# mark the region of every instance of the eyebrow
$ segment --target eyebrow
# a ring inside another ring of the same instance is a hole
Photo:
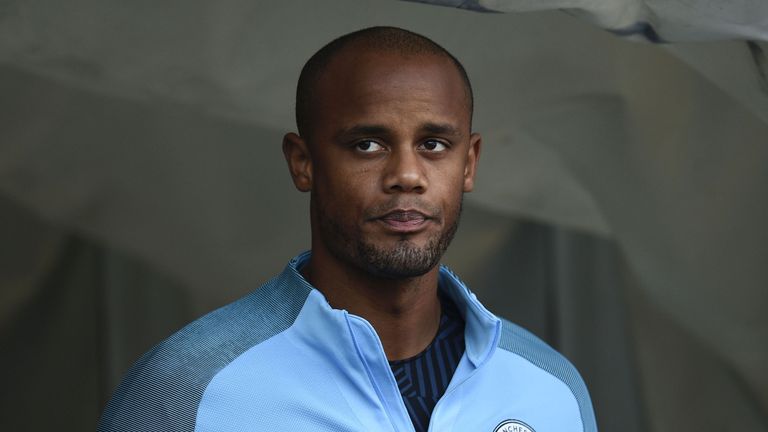
[[[425,123],[421,128],[422,131],[432,134],[439,135],[448,135],[457,137],[462,135],[461,131],[453,125],[449,124]]]
[[[391,128],[383,125],[369,124],[360,124],[342,130],[335,135],[335,138],[340,141],[350,140],[358,137],[373,136],[385,136],[393,134]],[[462,135],[461,131],[453,125],[445,123],[436,123],[428,122],[421,125],[419,129],[422,133],[426,133],[436,135],[459,137]]]
[[[391,133],[390,129],[381,125],[368,125],[362,124],[343,129],[335,135],[336,139],[340,141],[343,141],[360,137],[369,136],[383,136]]]

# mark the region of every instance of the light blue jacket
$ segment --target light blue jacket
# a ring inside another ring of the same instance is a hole
[[[292,259],[283,272],[254,292],[189,324],[140,358],[119,385],[101,418],[98,431],[195,431],[410,432],[414,430],[376,332],[366,320],[342,310],[332,309],[320,292],[312,287],[297,270],[310,258],[308,252]],[[433,411],[429,431],[447,432],[596,432],[593,410],[586,387],[574,367],[559,354],[530,333],[490,313],[452,272],[441,266],[439,284],[464,315],[466,349],[449,386]]]

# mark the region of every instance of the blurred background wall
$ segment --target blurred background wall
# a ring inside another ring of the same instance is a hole
[[[172,1],[164,3],[79,0],[65,3],[8,1],[0,3],[0,369],[5,372],[0,390],[0,431],[89,430],[122,374],[140,354],[194,318],[245,294],[282,269],[288,259],[309,246],[307,197],[293,190],[279,149],[283,132],[293,130],[293,94],[301,65],[319,46],[344,33],[372,25],[397,25],[432,37],[465,63],[476,91],[475,127],[485,137],[476,192],[467,195],[461,228],[445,259],[493,311],[532,330],[567,355],[585,375],[602,431],[768,431],[768,211],[768,118],[767,5],[743,0],[712,10],[712,2],[669,1],[690,8],[686,16],[653,2],[615,1],[616,8],[541,10],[568,7],[569,2],[458,2],[452,6],[513,13],[485,13],[404,2],[338,0],[323,2]]]

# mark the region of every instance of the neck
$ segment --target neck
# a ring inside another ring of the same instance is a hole
[[[412,357],[424,350],[434,338],[438,330],[441,310],[437,292],[439,270],[437,266],[422,276],[404,279],[386,279],[374,277],[361,270],[339,262],[330,255],[314,251],[309,262],[302,270],[304,277],[324,295],[331,306],[336,309],[344,309],[351,313],[365,318],[375,329],[382,343],[386,355],[389,361]]]

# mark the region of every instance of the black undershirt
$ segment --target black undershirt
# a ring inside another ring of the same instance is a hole
[[[441,307],[441,319],[436,337],[424,351],[411,358],[389,362],[412,422],[417,432],[427,432],[432,412],[437,402],[445,392],[463,354],[465,349],[464,338],[464,321],[453,302],[444,295],[440,295]]]

